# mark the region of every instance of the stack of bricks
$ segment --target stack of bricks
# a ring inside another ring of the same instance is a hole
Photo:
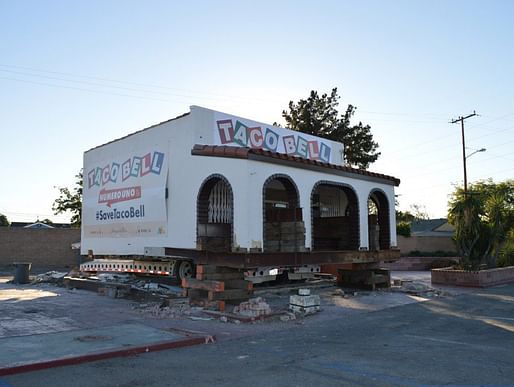
[[[234,307],[234,314],[237,314],[249,317],[260,317],[270,315],[272,312],[270,306],[260,297],[250,299],[250,300],[246,302],[242,302],[239,306]]]
[[[348,216],[340,216],[338,217],[319,217],[313,219],[313,237],[314,249],[327,251],[334,250],[353,250],[358,243],[359,236],[355,234],[355,230],[351,227],[355,227],[352,223],[352,219]]]
[[[295,222],[269,222],[264,224],[265,234],[265,238],[264,249],[269,252],[290,252],[305,251],[305,226],[302,220]]]
[[[190,300],[190,304],[216,310],[223,312],[227,303],[238,304],[249,299],[253,293],[253,283],[244,279],[244,273],[237,269],[208,265],[198,265],[196,271],[196,278],[186,278],[182,279],[182,286],[185,290],[185,294]]]

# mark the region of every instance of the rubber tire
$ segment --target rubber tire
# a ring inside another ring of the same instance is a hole
[[[180,261],[177,271],[177,277],[180,281],[184,278],[191,278],[195,276],[195,266],[192,261],[183,260],[185,261]]]

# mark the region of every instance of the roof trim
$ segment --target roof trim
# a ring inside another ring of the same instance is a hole
[[[265,150],[242,147],[215,145],[205,145],[195,144],[190,153],[195,156],[202,156],[219,157],[245,159],[285,165],[297,168],[307,169],[311,170],[364,180],[377,181],[386,184],[397,186],[400,184],[400,179],[386,175],[340,165],[336,165],[275,152]]]
[[[173,118],[166,120],[137,131],[116,139],[112,140],[108,142],[94,147],[84,152],[85,153],[87,153],[93,150],[104,146],[124,139],[148,130],[163,124],[182,118],[192,113],[188,112],[183,114],[182,114]]]

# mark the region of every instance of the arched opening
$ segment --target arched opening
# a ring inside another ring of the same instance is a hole
[[[299,198],[298,191],[294,183],[288,176],[282,175],[273,175],[263,184],[263,204],[264,212],[263,221],[264,251],[269,252],[296,252],[305,250],[305,228],[302,216],[302,210],[299,206]]]
[[[357,196],[353,189],[347,186],[328,182],[319,182],[314,187],[311,196],[312,238],[312,249],[325,251],[358,250],[359,246],[359,218],[358,201]]]
[[[233,194],[232,189],[227,179],[220,175],[212,175],[203,182],[198,195],[197,204],[197,248],[202,250],[217,251],[231,251],[232,247],[233,223]]]
[[[370,193],[368,200],[368,225],[369,245],[369,249],[374,251],[379,250],[385,250],[390,249],[390,233],[389,210],[389,203],[385,194],[379,190],[375,190]]]

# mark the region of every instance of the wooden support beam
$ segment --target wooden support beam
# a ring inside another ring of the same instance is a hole
[[[218,292],[208,291],[208,301],[221,300],[238,300],[247,299],[251,296],[253,292],[245,289],[229,289],[222,292]]]
[[[190,300],[194,300],[205,299],[208,297],[208,293],[209,291],[201,289],[187,289],[187,298],[188,296]]]
[[[201,281],[197,279],[189,278],[182,278],[182,287],[187,288],[197,289],[201,289],[210,291],[221,292],[225,290],[225,286],[224,282],[220,281],[204,280]]]
[[[197,273],[196,275],[196,279],[199,280],[231,280],[244,279],[244,273],[240,272],[234,272],[232,273]]]
[[[224,281],[225,283],[225,289],[238,289],[253,290],[253,284],[251,281],[245,280],[236,279],[234,280],[228,280]]]
[[[225,311],[226,304],[225,301],[221,300],[217,301],[210,301],[206,299],[194,299],[196,300],[191,300],[190,304],[196,306],[200,306],[204,308],[209,309],[217,310],[221,312]]]
[[[197,274],[204,274],[225,273],[239,273],[243,273],[237,269],[232,268],[228,267],[219,266],[211,265],[197,265],[196,270]]]

